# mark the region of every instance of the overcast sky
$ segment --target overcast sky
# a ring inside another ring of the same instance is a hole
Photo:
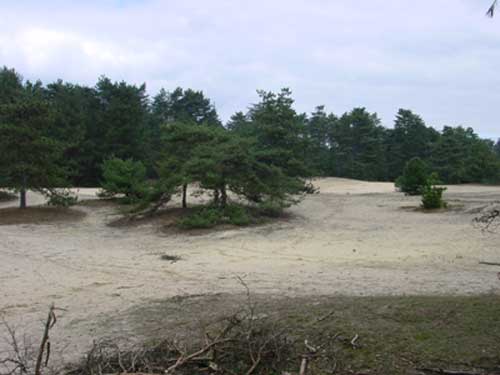
[[[40,79],[45,83],[59,78],[70,82],[94,85],[100,75],[137,84],[146,82],[149,94],[153,95],[162,87],[170,90],[178,86],[203,90],[214,102],[224,122],[233,113],[257,101],[256,89],[273,90],[288,86],[293,90],[297,111],[310,112],[323,103],[329,111],[339,114],[361,105],[373,112],[377,112],[386,126],[392,125],[397,108],[408,108],[421,115],[427,123],[439,129],[444,125],[472,126],[482,137],[500,138],[499,114],[500,102],[500,16],[490,19],[484,15],[492,0],[240,0],[60,0],[0,0],[0,64],[15,68],[27,79]]]

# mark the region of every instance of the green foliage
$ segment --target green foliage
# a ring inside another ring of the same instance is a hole
[[[251,216],[248,208],[240,205],[230,204],[225,207],[215,206],[214,205],[197,207],[188,215],[180,219],[178,223],[179,227],[186,229],[203,229],[212,228],[218,225],[225,224],[230,224],[238,226],[246,226],[250,224],[254,221]]]
[[[418,157],[439,174],[445,183],[483,182],[494,183],[500,182],[500,143],[482,139],[469,128],[447,126],[440,132],[426,125],[422,118],[408,109],[399,109],[392,129],[383,128],[376,114],[361,108],[355,108],[339,117],[326,111],[324,106],[319,106],[309,115],[296,113],[290,89],[283,89],[277,93],[259,91],[259,101],[246,112],[236,112],[223,129],[213,102],[201,91],[179,88],[169,92],[162,89],[150,101],[145,86],[112,81],[102,76],[93,88],[59,81],[44,86],[41,82],[25,82],[15,70],[4,67],[0,72],[0,132],[11,134],[0,143],[7,147],[0,157],[0,165],[8,165],[9,173],[0,175],[0,183],[18,191],[23,186],[63,186],[69,181],[75,186],[96,186],[102,179],[102,164],[109,158],[131,159],[142,162],[146,169],[146,178],[155,180],[155,197],[164,197],[187,187],[189,183],[201,184],[220,198],[219,204],[225,204],[226,190],[231,190],[248,201],[257,203],[272,199],[284,200],[294,204],[304,192],[304,181],[311,176],[335,176],[368,180],[392,180],[403,174],[405,165],[413,158]],[[14,179],[12,172],[12,159],[21,160],[33,156],[33,160],[23,164],[33,170],[20,175],[25,184],[20,184],[19,172]],[[20,138],[26,140],[19,148],[13,149]],[[49,166],[50,174],[41,173]]]
[[[4,66],[0,71],[0,105],[11,104],[17,101],[23,94],[24,88],[23,89],[22,77],[13,69],[9,69]]]
[[[223,210],[224,218],[231,224],[239,226],[246,226],[252,223],[252,219],[247,208],[236,204],[232,204],[226,206]]]
[[[337,126],[338,119],[335,115],[326,113],[324,106],[318,106],[315,111],[311,114],[311,117],[305,119],[305,136],[308,141],[305,157],[305,161],[308,168],[314,176],[327,176],[334,173],[333,164],[333,154],[330,149],[332,138],[333,129]]]
[[[214,227],[219,224],[220,224],[222,215],[220,209],[216,207],[209,206],[207,207],[203,207],[194,210],[194,212],[179,220],[178,224],[181,228],[186,229],[205,229]]]
[[[365,108],[356,108],[350,112],[343,115],[332,129],[333,159],[335,166],[335,174],[341,177],[346,177],[367,180],[384,180],[386,173],[385,168],[386,158],[384,146],[384,142],[385,130],[381,127],[379,118],[374,114],[367,112]]]
[[[201,126],[193,122],[189,123],[176,122],[165,125],[162,129],[162,152],[157,167],[157,174],[165,186],[180,188],[189,184],[197,184],[202,188],[213,192],[214,204],[224,208],[228,202],[228,190],[250,202],[260,202],[270,199],[280,201],[283,205],[295,203],[306,190],[305,181],[299,176],[306,173],[304,166],[290,148],[284,145],[279,137],[274,140],[274,130],[286,136],[288,144],[297,146],[303,142],[298,131],[295,135],[286,131],[295,127],[296,115],[288,106],[292,103],[284,99],[287,94],[283,93],[277,96],[271,95],[262,100],[270,102],[256,105],[252,114],[262,122],[252,121],[252,136],[243,136],[237,131],[229,131],[221,127],[209,126]],[[273,129],[273,124],[280,124],[284,129]],[[280,114],[286,112],[285,118]]]
[[[282,216],[283,214],[284,209],[288,207],[287,205],[283,205],[283,203],[278,201],[268,200],[265,201],[260,203],[259,203],[257,207],[258,211],[260,215],[273,218],[277,218]]]
[[[426,160],[430,155],[433,142],[435,142],[439,135],[437,131],[425,125],[424,121],[410,110],[400,109],[397,114],[393,130],[389,130],[386,137],[387,156],[387,164],[388,178],[392,180],[401,175],[407,162],[416,157]]]
[[[48,198],[47,205],[67,208],[74,205],[78,203],[78,197],[70,191],[66,189],[57,189],[51,191],[47,193]]]
[[[102,166],[103,172],[103,181],[101,185],[103,192],[103,196],[112,197],[118,195],[123,195],[125,203],[136,203],[141,199],[147,196],[149,188],[146,178],[146,167],[139,161],[135,161],[132,159],[123,160],[118,158],[110,158],[104,162]]]
[[[429,176],[426,183],[423,187],[422,192],[422,204],[423,208],[428,209],[438,209],[447,207],[447,203],[443,200],[442,195],[447,189],[444,187],[439,187],[435,185],[439,183],[438,180],[437,174],[434,173]]]
[[[456,128],[445,126],[440,137],[433,146],[432,155],[430,159],[433,169],[437,171],[442,179],[448,183],[457,183],[480,182],[498,178],[498,171],[500,167],[499,158],[495,154],[493,142],[480,139],[471,128],[456,127]]]
[[[423,187],[427,184],[429,175],[428,172],[428,168],[426,164],[421,158],[415,157],[406,163],[403,173],[396,181],[396,186],[403,192],[409,195],[421,195]]]
[[[49,136],[66,145],[63,156],[68,173],[68,177],[75,186],[95,186],[97,182],[97,175],[95,162],[98,149],[97,142],[90,144],[89,139],[91,127],[96,125],[97,119],[96,113],[97,101],[89,90],[80,86],[62,82],[60,80],[48,85],[43,91],[43,95],[46,101],[50,103],[53,121],[49,131]]]
[[[279,168],[285,175],[293,178],[308,177],[311,175],[305,164],[303,156],[308,144],[308,140],[304,137],[305,131],[303,116],[298,116],[293,107],[293,101],[290,89],[283,89],[278,93],[258,91],[261,101],[251,107],[247,116],[252,123],[252,131],[250,135],[256,139],[255,155],[257,159],[271,166]]]
[[[45,194],[48,189],[59,187],[63,187],[67,184],[66,177],[68,173],[67,169],[63,167],[63,153],[66,145],[49,136],[52,123],[52,116],[49,105],[35,93],[35,87],[28,85],[24,89],[22,97],[12,103],[0,105],[0,161],[0,168],[2,172],[1,183],[5,188],[17,192],[21,192],[21,207],[25,206],[26,190],[34,190]]]

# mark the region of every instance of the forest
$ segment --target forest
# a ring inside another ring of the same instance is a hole
[[[292,195],[310,188],[305,181],[310,177],[331,176],[373,181],[393,181],[401,175],[407,162],[416,157],[422,159],[430,171],[436,172],[441,182],[449,184],[468,183],[496,183],[500,181],[500,141],[480,138],[471,127],[444,126],[441,131],[427,125],[419,115],[408,109],[399,109],[392,127],[384,127],[376,114],[360,107],[340,115],[328,113],[321,104],[310,114],[295,111],[291,90],[285,88],[276,93],[258,90],[260,101],[250,106],[248,110],[235,113],[225,125],[221,120],[213,103],[202,91],[179,88],[169,91],[162,89],[154,96],[148,96],[145,84],[139,86],[100,77],[94,87],[58,81],[47,84],[25,81],[15,69],[4,67],[0,72],[0,186],[20,190],[24,188],[44,190],[64,186],[98,186],[102,184],[104,167],[108,162],[119,168],[132,168],[130,180],[162,180],[163,190],[154,192],[158,201],[158,195],[193,182],[200,182],[224,202],[227,187],[253,201],[260,201],[262,194],[282,201],[290,199]]]

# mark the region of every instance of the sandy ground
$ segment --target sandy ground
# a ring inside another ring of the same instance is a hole
[[[68,311],[61,311],[58,327],[53,336],[68,357],[91,343],[93,337],[126,334],[122,324],[108,324],[132,307],[155,300],[179,295],[241,292],[242,288],[235,276],[243,277],[253,291],[260,294],[293,296],[342,294],[349,295],[464,294],[500,293],[499,268],[477,264],[481,260],[500,262],[500,235],[486,234],[473,227],[472,221],[478,210],[493,201],[500,201],[500,187],[473,185],[451,186],[445,194],[452,208],[444,212],[424,213],[416,210],[420,200],[395,192],[391,183],[372,183],[333,178],[315,181],[321,193],[307,197],[301,204],[291,209],[292,219],[258,227],[225,230],[197,235],[164,232],[152,225],[129,228],[110,227],[105,224],[116,218],[116,208],[105,206],[78,206],[88,215],[79,222],[38,225],[0,225],[0,313],[12,325],[21,327],[29,333],[38,332],[48,307],[52,302]],[[79,189],[81,198],[95,198],[96,189]],[[178,255],[183,259],[175,263],[160,260],[162,254]],[[29,204],[43,203],[41,197],[30,193]],[[0,206],[17,204],[11,201]]]

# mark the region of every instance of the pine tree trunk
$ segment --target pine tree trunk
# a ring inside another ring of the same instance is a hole
[[[220,203],[222,208],[225,208],[227,204],[227,196],[226,187],[227,186],[223,185],[220,190]]]
[[[218,189],[215,189],[214,192],[214,205],[217,206],[219,205],[220,199],[220,194]]]
[[[183,186],[182,203],[182,208],[187,208],[187,184],[184,184]]]
[[[23,187],[20,192],[20,208],[24,209],[25,208],[27,207],[26,198],[26,191]]]
[[[26,189],[27,183],[27,177],[25,176],[23,176],[23,185],[21,189],[20,190],[20,208],[23,209],[27,207],[26,191],[28,190]]]

